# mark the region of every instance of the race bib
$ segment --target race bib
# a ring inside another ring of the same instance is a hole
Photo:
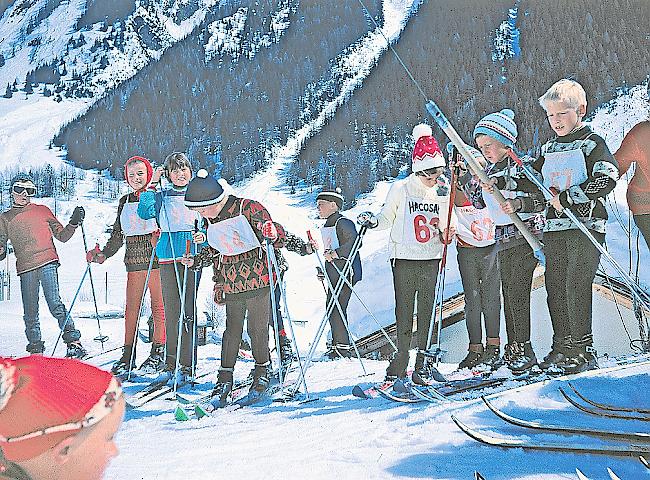
[[[329,227],[321,227],[321,233],[323,244],[324,250],[333,250],[338,249],[340,245],[336,232],[336,226]]]
[[[246,217],[242,215],[239,215],[208,226],[207,235],[208,244],[224,255],[229,256],[237,255],[252,250],[261,246],[259,241]]]
[[[491,194],[484,192],[483,196],[489,216],[496,225],[507,225],[513,223],[513,221],[508,214],[504,212],[495,197]],[[516,198],[516,192],[505,190],[507,191],[501,191],[502,195],[507,199],[512,199]]]
[[[542,169],[543,182],[546,187],[550,189],[552,187],[561,192],[566,190],[573,185],[578,185],[587,180],[586,164],[583,152],[579,149],[575,149],[567,151],[546,153],[544,156],[545,160]]]
[[[494,244],[495,224],[487,208],[477,209],[471,206],[455,207],[457,219],[457,235],[461,241],[466,244],[478,247],[488,246]]]
[[[159,221],[161,230],[165,232],[170,232],[193,231],[195,220],[200,220],[199,214],[187,208],[184,204],[184,200],[183,196],[165,196],[163,193],[163,204],[161,208]]]
[[[439,233],[440,213],[442,206],[439,202],[406,196],[404,203],[403,230],[403,241],[407,244],[415,244],[420,245],[432,242],[439,242]]]
[[[157,230],[158,226],[155,219],[151,219],[143,220],[137,213],[138,203],[125,203],[120,215],[120,221],[123,233],[127,236],[143,235],[151,233]]]

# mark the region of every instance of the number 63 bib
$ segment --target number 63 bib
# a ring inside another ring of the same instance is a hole
[[[439,234],[440,212],[442,204],[431,200],[412,197],[407,195],[404,200],[403,233],[402,237],[405,244],[418,245],[427,244],[430,242],[439,242]]]

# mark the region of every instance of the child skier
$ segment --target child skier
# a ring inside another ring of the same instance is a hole
[[[208,221],[207,238],[209,246],[204,248],[196,255],[183,258],[182,264],[198,269],[211,265],[214,270],[214,301],[226,304],[226,328],[223,336],[221,364],[216,385],[213,390],[211,403],[216,408],[224,406],[233,385],[233,373],[242,337],[244,321],[247,313],[248,328],[255,364],[251,394],[260,394],[268,388],[271,376],[268,325],[270,309],[270,281],[278,281],[275,277],[271,278],[268,271],[264,241],[269,240],[275,248],[282,248],[285,239],[284,229],[278,224],[273,223],[267,209],[258,202],[228,194],[219,182],[202,169],[188,185],[185,197],[185,205],[198,213]],[[204,241],[204,234],[198,234],[196,240]]]
[[[646,120],[637,124],[628,132],[619,148],[614,154],[619,166],[619,176],[623,175],[631,166],[632,162],[636,163],[633,176],[627,188],[627,197],[628,205],[633,214],[634,221],[644,238],[646,243],[650,249],[650,121]]]
[[[142,364],[147,371],[149,365],[164,365],[159,346],[165,344],[165,325],[160,274],[154,250],[154,244],[157,237],[158,227],[154,219],[142,220],[137,213],[139,198],[150,182],[153,172],[150,162],[145,157],[133,156],[126,161],[124,169],[125,179],[133,191],[120,198],[111,236],[102,250],[98,246],[86,253],[88,261],[102,263],[113,255],[125,244],[124,262],[127,270],[124,345],[122,357],[114,364],[111,370],[115,375],[123,376],[132,370],[135,366],[134,344],[136,340],[139,309],[145,289],[149,289],[154,326],[153,346],[150,357]],[[149,272],[149,282],[145,283]]]
[[[554,194],[546,213],[547,222],[544,234],[545,249],[547,261],[545,279],[548,306],[553,328],[553,342],[551,350],[541,365],[545,369],[555,365],[562,373],[576,373],[597,367],[596,353],[593,347],[592,324],[592,284],[600,259],[600,252],[588,238],[561,212],[569,208],[588,229],[595,241],[602,244],[605,238],[605,227],[608,216],[604,203],[605,196],[614,189],[618,176],[618,165],[603,139],[582,122],[587,108],[586,92],[577,81],[564,79],[554,83],[538,101],[546,112],[548,121],[556,136],[542,146],[541,154],[534,167],[543,174],[544,183]]]
[[[478,365],[484,365],[494,369],[500,365],[500,279],[495,238],[495,224],[485,204],[478,178],[470,172],[464,160],[458,156],[457,150],[453,149],[449,163],[455,174],[457,189],[454,196],[454,211],[457,221],[456,237],[457,245],[457,260],[464,292],[465,306],[464,310],[469,340],[468,355],[459,363],[459,369],[466,368],[472,369]],[[487,165],[484,157],[476,150],[470,147],[470,152],[483,168]],[[486,345],[483,347],[481,315],[485,323]]]
[[[413,129],[414,148],[412,156],[412,174],[406,178],[395,182],[388,193],[384,206],[376,217],[369,212],[360,214],[358,221],[369,228],[390,229],[389,250],[394,286],[398,352],[387,368],[386,375],[387,380],[406,377],[413,326],[413,314],[417,295],[417,355],[412,379],[415,384],[429,384],[430,371],[425,356],[429,341],[428,335],[432,318],[437,277],[443,250],[443,242],[449,242],[454,233],[453,227],[447,232],[449,196],[449,184],[442,175],[446,164],[444,157],[428,125],[420,124]]]
[[[181,293],[185,284],[185,293],[183,323],[181,327],[180,366],[179,383],[183,383],[192,373],[192,367],[196,365],[196,339],[195,296],[200,278],[200,272],[192,273],[185,279],[185,268],[179,261],[185,253],[187,239],[192,241],[192,232],[200,220],[200,215],[184,206],[184,198],[187,186],[192,177],[192,166],[187,156],[180,152],[174,152],[166,157],[164,165],[154,170],[149,189],[141,193],[137,212],[141,219],[147,220],[155,218],[162,231],[156,247],[156,254],[159,265],[165,315],[166,345],[153,343],[150,357],[140,370],[157,371],[164,367],[164,372],[158,380],[162,381],[166,375],[170,378],[175,369],[181,302]],[[155,190],[164,174],[172,186],[159,192]],[[202,245],[195,247],[201,249]]]
[[[12,243],[16,257],[16,269],[20,280],[24,314],[25,332],[28,342],[26,349],[30,354],[42,354],[45,350],[45,345],[42,339],[39,318],[39,289],[41,285],[50,313],[57,319],[59,327],[62,331],[62,338],[67,346],[67,357],[83,358],[87,353],[80,342],[80,334],[61,299],[59,293],[58,273],[59,261],[53,238],[65,243],[71,238],[84,217],[84,209],[80,206],[75,207],[68,225],[64,227],[55,217],[47,206],[31,203],[31,197],[35,196],[37,189],[31,177],[25,174],[18,174],[11,181],[11,193],[12,205],[10,209],[0,214],[0,261],[6,257],[8,239]]]
[[[522,169],[511,160],[507,153],[514,147],[518,133],[512,110],[505,109],[498,112],[489,114],[481,119],[474,128],[473,136],[480,151],[489,163],[485,170],[492,183],[483,186],[487,192],[483,196],[490,214],[496,225],[495,234],[503,298],[503,303],[508,343],[504,348],[504,360],[511,370],[518,372],[526,371],[538,363],[530,341],[530,298],[533,275],[537,262],[532,250],[506,213],[517,213],[529,229],[537,236],[541,237],[544,221],[545,202],[543,196],[532,182],[527,179]],[[490,193],[497,187],[507,200],[501,207]],[[524,161],[528,166],[531,160],[525,157]]]
[[[110,460],[119,453],[113,439],[123,419],[125,403],[119,382],[109,373],[91,365],[75,360],[32,355],[27,357],[14,359],[0,357],[0,457],[0,478],[7,480],[80,480],[100,479]]]
[[[326,189],[317,195],[317,207],[320,218],[325,219],[325,223],[321,230],[321,234],[323,241],[326,274],[332,287],[336,289],[346,264],[351,263],[352,268],[346,275],[353,287],[362,277],[361,260],[357,250],[353,259],[349,260],[353,246],[357,241],[358,234],[354,222],[344,217],[340,212],[344,199],[339,188],[331,191]],[[348,284],[344,282],[336,299],[341,309],[334,302],[329,317],[332,336],[332,345],[326,354],[330,359],[345,358],[350,357],[350,339],[348,334],[347,307],[353,291]],[[333,292],[328,288],[326,299],[326,305],[330,305],[333,300]]]

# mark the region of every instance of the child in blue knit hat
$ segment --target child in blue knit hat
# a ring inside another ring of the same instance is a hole
[[[605,238],[605,227],[608,216],[604,203],[605,196],[614,189],[618,176],[618,165],[603,139],[582,122],[586,112],[587,103],[585,91],[579,83],[572,80],[563,79],[553,84],[538,101],[546,112],[548,121],[556,136],[542,146],[541,154],[534,166],[542,173],[544,184],[554,195],[548,208],[544,239],[547,262],[545,277],[547,301],[553,328],[553,342],[551,351],[539,366],[560,373],[576,373],[597,367],[592,334],[592,285],[600,258],[600,252],[586,235],[562,213],[567,208],[587,227],[594,240],[602,244]]]
[[[544,221],[543,213],[545,206],[544,197],[534,184],[526,177],[522,169],[511,160],[507,152],[514,147],[518,133],[513,110],[505,109],[498,112],[489,114],[481,119],[474,129],[473,136],[478,147],[488,162],[485,172],[492,182],[482,185],[488,193],[492,193],[496,186],[507,200],[502,207],[492,195],[487,194],[483,196],[490,215],[496,224],[495,239],[497,247],[508,343],[504,349],[504,361],[514,373],[526,371],[538,363],[530,341],[530,295],[534,270],[537,264],[533,251],[507,214],[517,213],[532,233],[541,238]],[[524,157],[523,162],[529,165],[532,159]]]

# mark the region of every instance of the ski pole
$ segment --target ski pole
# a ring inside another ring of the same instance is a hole
[[[594,246],[608,261],[611,265],[621,276],[633,295],[646,309],[650,309],[650,297],[622,268],[605,248],[598,242],[587,228],[575,215],[568,207],[562,211],[589,240]],[[547,199],[553,198],[553,193],[541,182],[532,173],[528,168],[515,153],[512,149],[509,149],[508,154],[523,170],[525,175],[542,191]]]
[[[198,356],[196,341],[197,343],[197,321],[198,313],[197,306],[198,284],[199,283],[198,278],[199,273],[198,270],[194,270],[193,306],[192,338],[192,369],[191,367],[192,375],[192,379],[194,380],[196,373],[197,356]],[[195,219],[194,224],[194,233],[199,233],[198,219]],[[197,246],[195,243],[194,248],[194,254],[197,254]]]
[[[289,312],[287,299],[286,290],[282,282],[278,282],[282,298],[284,299],[284,303],[285,313],[295,348],[300,370],[303,371],[303,363],[301,358],[291,317]],[[280,271],[274,249],[271,252],[271,261],[276,272]],[[309,401],[309,394],[305,378],[303,374],[302,381],[305,391],[305,401]],[[277,332],[277,324],[275,327]],[[283,385],[283,392],[284,390],[284,383]]]
[[[396,346],[384,328],[376,317],[365,303],[361,298],[359,294],[354,290],[351,283],[347,277],[343,277],[345,280],[346,285],[350,288],[357,299],[362,305],[375,322],[384,336],[385,336],[394,351],[398,351]],[[342,273],[335,264],[332,264],[337,271],[340,276]],[[316,268],[320,270],[320,266]]]
[[[448,245],[447,240],[452,241],[446,238],[443,247],[443,252],[441,262],[439,268],[439,277],[436,286],[434,309],[434,320],[430,322],[426,348],[427,352],[431,349],[431,338],[436,317],[439,309],[439,313],[437,331],[436,347],[433,353],[436,359],[437,364],[441,353],[440,345],[441,343],[440,339],[441,335],[443,315],[444,289],[446,273],[446,261],[448,249]],[[446,229],[449,234],[451,219],[454,204],[456,189],[456,178],[454,170],[452,168],[450,182],[451,184],[449,198],[449,203],[447,213],[447,222]]]
[[[355,351],[355,353],[361,365],[364,375],[368,375],[362,360],[355,342],[351,333],[349,327],[346,314],[343,310],[341,306],[337,296],[331,295],[334,301],[338,310],[347,333]],[[315,250],[316,257],[319,263],[321,268],[324,269],[324,264],[319,252]],[[328,276],[326,274],[325,279],[330,290],[333,292],[332,284]],[[310,232],[308,232],[308,238],[312,240]],[[339,295],[342,290],[343,285],[339,290]],[[344,278],[341,271],[341,276],[339,278]],[[340,271],[337,267],[337,272],[340,272]],[[333,264],[335,262],[330,262]]]
[[[88,263],[87,266],[82,277],[69,308],[65,319],[62,326],[61,325],[60,331],[52,351],[51,356],[54,356],[55,351],[62,336],[64,332],[68,322],[71,317],[71,312],[78,296],[86,276],[89,272],[90,266]]]
[[[135,356],[136,345],[138,336],[138,331],[141,314],[144,303],[146,293],[155,256],[156,249],[152,247],[152,251],[151,253],[142,294],[137,316],[136,320],[133,340],[133,344],[131,347],[131,357],[129,358],[134,358]],[[130,360],[128,368],[127,379],[129,381],[131,376],[132,370],[132,363]]]
[[[95,315],[98,326],[98,336],[93,339],[96,341],[101,342],[102,350],[104,349],[104,342],[108,340],[108,336],[102,334],[97,302],[96,295],[90,262],[86,262],[88,263],[88,273],[90,280],[91,288],[95,311]],[[84,247],[84,251],[88,251],[87,241],[84,227],[84,223],[82,220],[80,224],[81,229]]]
[[[469,165],[473,171],[483,183],[490,183],[490,180],[481,167],[468,150],[467,146],[434,101],[428,100],[426,107],[427,111],[435,120]],[[528,229],[526,225],[516,213],[509,213],[508,215],[516,227],[520,232],[532,249],[535,256],[543,266],[545,264],[545,259],[542,245],[535,235]],[[501,206],[507,201],[498,188],[494,188],[492,194]]]
[[[173,394],[176,396],[178,385],[178,373],[180,366],[180,359],[181,343],[182,329],[185,317],[185,300],[187,284],[187,276],[188,268],[186,264],[184,267],[183,283],[180,306],[180,312],[178,322],[176,353],[176,358],[174,374]],[[186,241],[185,255],[189,257],[191,242],[188,238]]]

